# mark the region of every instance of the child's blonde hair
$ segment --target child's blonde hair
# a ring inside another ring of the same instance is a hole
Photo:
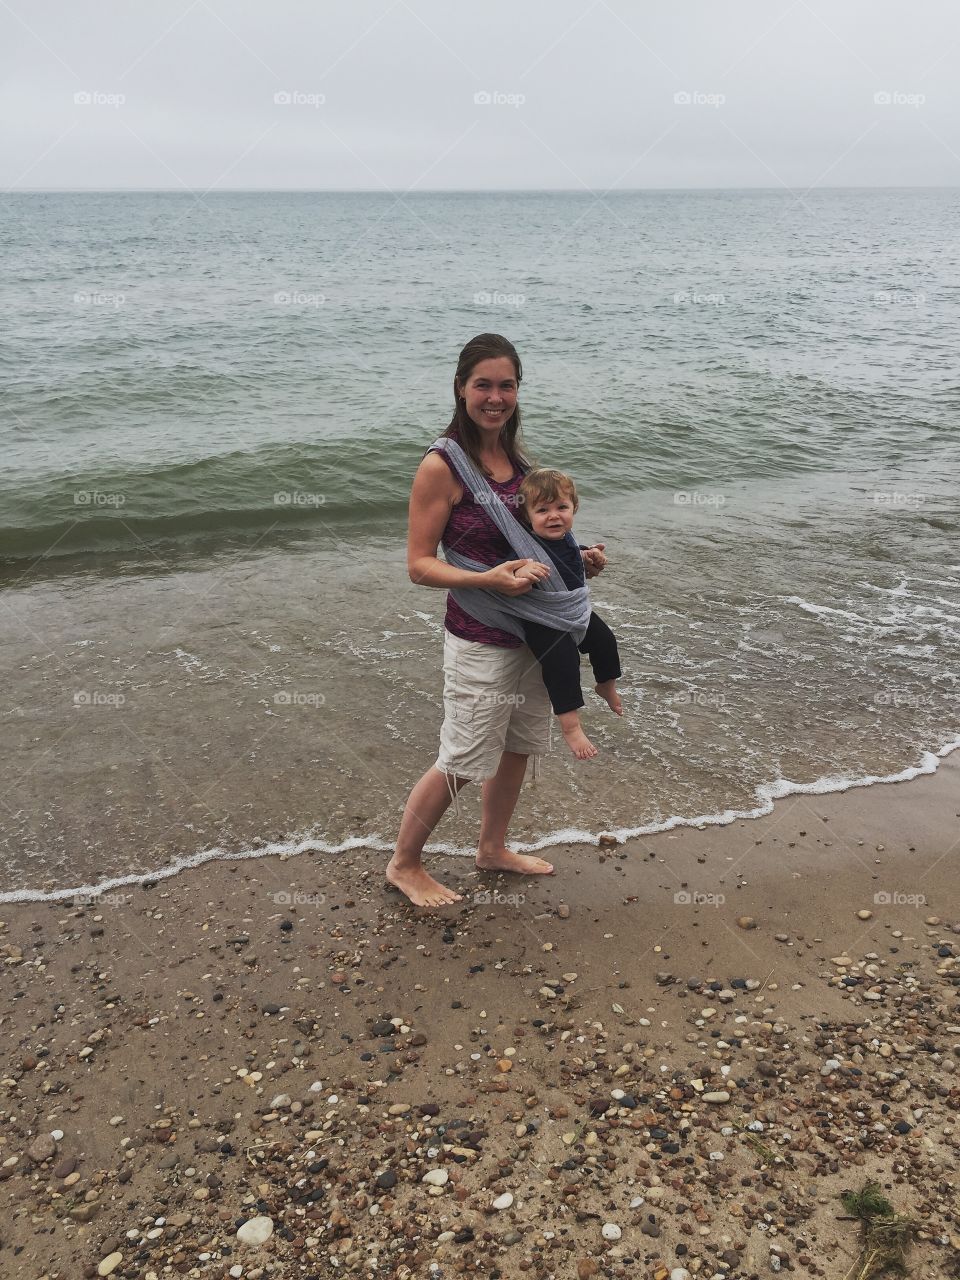
[[[524,477],[518,491],[520,513],[525,522],[530,523],[528,509],[540,502],[552,502],[563,496],[570,499],[576,512],[579,502],[576,487],[572,478],[560,470],[544,468],[531,469]]]

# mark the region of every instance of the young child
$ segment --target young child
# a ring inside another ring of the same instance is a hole
[[[580,679],[580,652],[589,656],[596,683],[595,690],[617,715],[622,715],[622,703],[615,682],[622,675],[616,639],[607,625],[595,612],[591,612],[585,637],[578,647],[570,634],[525,619],[522,623],[527,644],[541,664],[543,679],[565,740],[577,758],[586,761],[599,753],[582,729],[578,712],[584,703]],[[570,589],[586,585],[581,549],[572,533],[573,518],[579,506],[574,480],[561,471],[535,468],[524,477],[518,492],[519,513]]]

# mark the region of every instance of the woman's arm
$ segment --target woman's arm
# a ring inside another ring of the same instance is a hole
[[[488,587],[509,595],[520,595],[530,590],[534,582],[530,575],[537,568],[542,571],[538,576],[549,576],[549,568],[527,560],[510,561],[482,572],[457,569],[438,558],[437,553],[442,534],[454,505],[462,496],[462,490],[446,463],[434,453],[429,453],[421,462],[414,479],[410,498],[407,558],[409,578],[416,584],[445,589],[475,587]],[[514,570],[520,566],[530,566],[524,579],[514,578]]]

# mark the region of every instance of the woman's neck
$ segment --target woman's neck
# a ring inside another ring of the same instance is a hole
[[[502,439],[499,434],[492,440],[483,439],[480,443],[480,457],[485,461],[489,461],[494,463],[509,460],[509,456],[503,444]]]

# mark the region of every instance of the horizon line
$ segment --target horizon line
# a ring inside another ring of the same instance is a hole
[[[659,186],[608,188],[528,187],[486,188],[399,188],[395,189],[339,187],[151,187],[12,187],[0,192],[4,196],[28,194],[174,194],[206,196],[220,194],[357,194],[402,197],[442,194],[451,195],[565,194],[607,198],[612,195],[647,193],[732,192],[770,192],[788,195],[798,192],[808,195],[816,192],[837,191],[889,191],[958,190],[960,183],[944,184],[863,184],[836,186],[732,186]]]

